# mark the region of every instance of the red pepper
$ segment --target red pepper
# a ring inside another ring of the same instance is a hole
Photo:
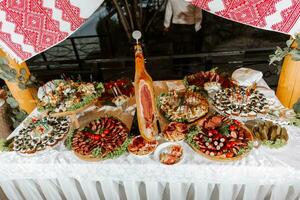
[[[236,126],[234,125],[230,125],[229,129],[230,131],[234,131],[236,128]]]
[[[216,130],[212,130],[213,135],[214,134],[218,134],[218,131]]]
[[[103,135],[104,133],[105,135],[110,133],[110,131],[111,130],[107,129],[103,131]]]

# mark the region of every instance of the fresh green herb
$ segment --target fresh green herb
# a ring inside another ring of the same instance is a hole
[[[248,152],[252,149],[254,144],[253,145],[253,141],[252,141],[248,142],[248,143],[247,147],[243,148],[240,148],[239,152],[238,150],[237,156],[239,156]]]
[[[104,91],[105,93],[105,88],[103,84],[103,82],[102,84],[101,82],[97,84],[96,87],[97,92],[103,93]]]
[[[3,138],[0,138],[0,152],[12,151],[13,150],[12,148],[13,144],[12,146],[13,139],[7,140]]]
[[[276,140],[275,142],[270,140],[263,141],[263,142],[262,144],[269,147],[270,148],[279,148],[285,145],[286,145],[287,141],[286,143],[286,140],[282,139],[276,139]]]
[[[126,152],[127,150],[127,148],[130,142],[130,139],[127,138],[121,146],[113,151],[113,152],[108,153],[107,157],[106,155],[105,158],[106,159],[111,159],[116,158],[120,156]]]
[[[300,98],[293,106],[293,108],[295,112],[295,113],[300,114]]]
[[[249,141],[248,144],[248,148],[249,150],[253,149],[254,145],[254,142],[253,141]]]
[[[273,54],[269,56],[270,60],[269,64],[271,65],[271,64],[275,62],[279,62],[287,55],[291,55],[293,60],[296,61],[300,61],[300,35],[296,35],[295,38],[296,39],[292,38],[286,41],[286,47],[284,48],[283,49],[277,46],[276,50]],[[292,45],[295,40],[295,42],[297,47],[293,48]]]
[[[209,138],[205,136],[203,137],[205,142],[208,142],[209,140]]]
[[[200,128],[196,126],[192,126],[189,130],[188,134],[186,135],[186,139],[185,139],[187,143],[194,147],[194,148],[198,148],[199,147],[197,143],[195,142],[193,138],[198,135],[201,131],[201,128]]]
[[[90,127],[86,127],[82,130],[89,132],[90,133],[95,133],[95,131],[93,131]]]
[[[67,111],[73,111],[81,108],[89,104],[99,96],[96,95],[89,95],[91,96],[87,96],[83,97],[82,101],[78,103],[74,104],[69,108],[68,107]]]
[[[298,114],[300,113],[296,114],[296,116],[290,120],[290,124],[292,124],[292,125],[300,127],[300,114]]]
[[[69,130],[69,134],[68,132],[65,142],[65,145],[68,150],[71,150],[72,148],[72,140],[74,135],[74,131],[73,130]]]
[[[246,153],[247,150],[244,148],[240,148],[236,155],[237,156],[239,156],[245,153]]]
[[[166,113],[164,112],[162,113],[165,118],[170,121],[171,121],[179,122],[184,123],[189,121],[185,118],[181,118],[173,120],[172,121],[171,116],[170,116]],[[160,102],[161,97],[166,96],[167,96],[167,93],[161,93],[157,99],[156,98],[156,103],[159,110],[161,107],[161,100]]]
[[[94,148],[91,153],[92,153],[92,156],[96,158],[97,158],[101,157],[102,151],[103,150],[99,147],[95,148]]]
[[[229,129],[229,125],[228,124],[224,125],[224,123],[219,129],[219,131],[222,135],[227,136],[231,135],[230,134]]]

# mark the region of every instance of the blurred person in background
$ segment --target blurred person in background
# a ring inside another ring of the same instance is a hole
[[[170,32],[171,39],[173,44],[173,51],[175,54],[192,53],[197,49],[201,49],[201,40],[199,30],[201,29],[202,17],[202,10],[199,8],[191,4],[185,0],[168,0],[166,6],[164,24],[164,32]]]

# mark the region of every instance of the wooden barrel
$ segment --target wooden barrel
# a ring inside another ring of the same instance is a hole
[[[300,61],[295,61],[293,60],[291,55],[287,55],[284,60],[281,71],[278,85],[276,94],[279,99],[283,105],[289,108],[292,108],[295,103],[297,102],[300,97]],[[295,44],[293,44],[293,47],[295,47]]]

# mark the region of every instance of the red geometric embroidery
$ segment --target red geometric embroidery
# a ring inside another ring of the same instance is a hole
[[[0,21],[0,37],[2,41],[3,42],[19,57],[23,60],[32,56],[32,54],[23,51],[21,45],[17,44],[13,42],[12,43],[11,36],[9,34],[2,32],[2,24]]]
[[[276,4],[281,3],[286,3],[286,7],[281,13],[282,21],[272,26],[270,29],[286,33],[289,33],[295,25],[297,21],[300,17],[300,0],[292,0],[292,5],[286,2],[288,0],[195,0],[191,3],[205,10],[228,19],[253,26],[261,28],[266,28],[267,24],[266,18],[276,12]],[[215,8],[218,3],[220,8],[224,8],[220,11],[216,12],[218,9]],[[214,3],[214,8],[210,7],[210,3]]]
[[[292,6],[287,8],[281,12],[281,15],[283,19],[283,21],[272,26],[272,29],[282,32],[287,32],[292,29],[295,24],[300,17],[300,1],[298,0],[292,0]]]
[[[60,9],[64,12],[63,13],[62,19],[69,22],[71,25],[71,30],[73,31],[77,29],[85,20],[84,19],[80,17],[80,12],[79,8],[76,7],[70,4],[70,0],[57,0],[55,4],[55,7]]]
[[[11,37],[12,36],[0,28],[0,41],[7,47],[16,54],[19,59],[25,60],[30,57],[54,45],[68,37],[70,33],[65,32],[60,30],[59,21],[52,18],[52,9],[43,6],[43,2],[48,0],[0,0],[0,10],[6,13],[6,19],[0,19],[0,24],[5,23],[5,21],[9,22],[15,25],[15,33],[23,36],[24,38],[23,43],[34,48],[34,54],[26,52],[22,49],[22,45],[12,41]],[[55,0],[55,7],[60,9],[62,12],[62,19],[69,22],[71,26],[71,31],[75,30],[86,21],[80,17],[80,9],[72,5],[69,0]]]

